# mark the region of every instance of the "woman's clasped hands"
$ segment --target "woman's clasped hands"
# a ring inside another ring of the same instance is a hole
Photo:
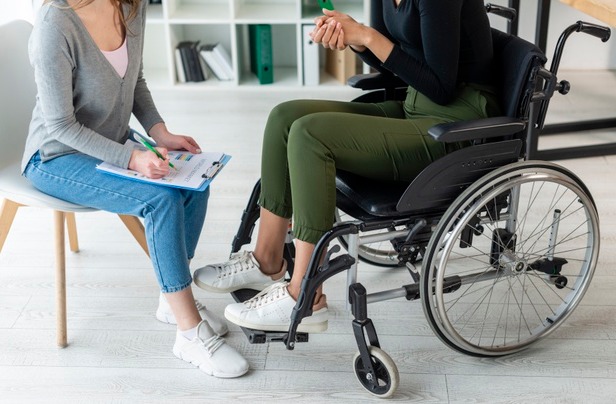
[[[352,46],[354,50],[362,52],[365,48],[366,40],[369,28],[358,22],[348,15],[334,10],[323,9],[324,16],[315,17],[315,28],[310,35],[313,41],[320,44],[326,48],[343,50],[348,46]]]

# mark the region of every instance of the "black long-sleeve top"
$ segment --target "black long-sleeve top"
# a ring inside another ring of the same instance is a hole
[[[438,104],[445,105],[454,99],[456,90],[460,83],[473,83],[483,85],[492,85],[491,68],[493,53],[490,28],[483,0],[402,0],[397,8],[393,0],[372,0],[372,17],[371,26],[391,40],[394,44],[394,48],[383,64],[369,49],[358,54],[368,64],[380,71],[387,70],[397,75],[408,84]]]

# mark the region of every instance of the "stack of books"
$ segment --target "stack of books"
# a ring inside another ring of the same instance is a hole
[[[199,54],[216,77],[220,80],[233,80],[233,71],[231,59],[229,54],[222,44],[218,43],[213,44],[204,44],[199,47]]]
[[[187,82],[202,82],[209,78],[210,70],[218,80],[233,80],[233,69],[230,55],[221,43],[200,45],[198,41],[182,41],[176,46],[175,53],[175,57],[177,76],[178,81],[182,83]]]

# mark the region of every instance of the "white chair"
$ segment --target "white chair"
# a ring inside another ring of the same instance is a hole
[[[21,175],[20,164],[36,95],[36,89],[33,70],[29,62],[28,53],[28,40],[33,26],[26,21],[14,21],[0,26],[0,79],[0,197],[4,198],[0,211],[0,253],[3,246],[18,208],[27,207],[47,208],[53,211],[55,227],[57,338],[57,344],[61,347],[67,346],[66,294],[64,227],[66,223],[70,248],[73,252],[79,251],[75,219],[75,212],[91,212],[96,210],[67,202],[50,196],[37,190]],[[118,215],[143,249],[148,254],[143,225],[137,216]]]

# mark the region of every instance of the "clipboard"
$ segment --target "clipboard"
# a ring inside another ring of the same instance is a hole
[[[169,159],[178,170],[171,170],[168,176],[158,179],[152,179],[147,177],[136,171],[119,167],[106,162],[103,162],[97,165],[97,169],[107,174],[114,175],[130,180],[177,188],[199,191],[204,191],[225,166],[231,158],[231,156],[220,152],[204,152],[197,154],[193,154],[186,151],[168,151]],[[146,150],[141,144],[129,139],[124,146],[132,148],[136,148]]]

